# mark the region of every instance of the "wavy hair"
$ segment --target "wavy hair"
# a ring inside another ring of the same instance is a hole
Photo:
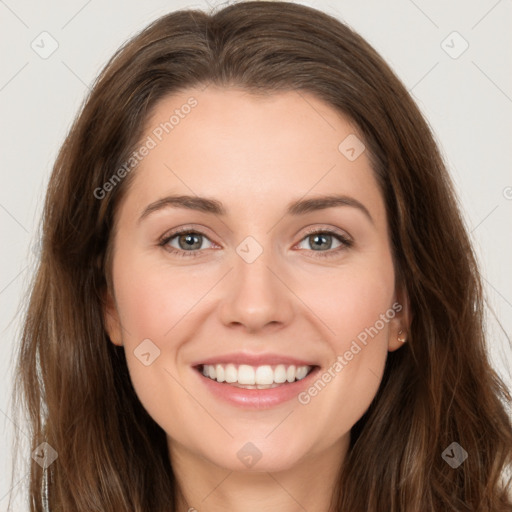
[[[43,215],[41,258],[33,281],[18,354],[14,405],[27,413],[33,450],[45,441],[58,453],[58,459],[45,469],[32,460],[29,478],[30,511],[168,512],[175,510],[177,487],[167,449],[166,435],[142,407],[131,384],[123,349],[108,341],[102,312],[105,292],[111,285],[109,252],[118,207],[136,169],[100,200],[95,195],[136,148],[151,110],[164,96],[198,86],[239,87],[255,95],[291,91],[312,93],[352,121],[363,136],[386,207],[396,272],[407,291],[413,316],[406,345],[389,355],[381,385],[367,412],[352,428],[350,446],[332,496],[332,511],[401,512],[436,511],[511,512],[512,504],[508,492],[512,459],[512,426],[507,410],[511,402],[510,393],[489,362],[484,329],[484,299],[477,264],[453,186],[430,129],[405,87],[371,46],[342,22],[313,8],[288,2],[250,1],[236,3],[210,13],[187,9],[162,16],[131,39],[112,57],[95,82],[61,148],[49,182]],[[442,452],[455,441],[470,455],[456,470],[443,461]]]

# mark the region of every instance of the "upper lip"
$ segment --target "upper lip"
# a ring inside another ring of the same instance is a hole
[[[228,364],[230,363],[239,365],[243,364],[251,366],[276,365],[281,364],[291,366],[291,365],[300,366],[317,366],[313,362],[291,357],[287,355],[283,355],[271,353],[253,354],[239,352],[237,353],[225,354],[211,357],[201,360],[191,365],[195,367],[203,365]]]

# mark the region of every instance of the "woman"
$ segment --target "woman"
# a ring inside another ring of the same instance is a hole
[[[453,188],[429,128],[405,88],[374,50],[344,24],[314,9],[285,2],[243,2],[210,14],[185,10],[162,17],[126,44],[105,67],[64,143],[49,184],[44,215],[42,254],[32,293],[20,351],[17,393],[26,400],[33,431],[33,461],[30,480],[31,510],[114,511],[259,510],[299,511],[512,511],[509,492],[512,439],[509,392],[489,364],[485,350],[482,291],[475,258],[456,203]]]

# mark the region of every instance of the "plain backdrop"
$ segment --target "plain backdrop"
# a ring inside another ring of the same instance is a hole
[[[318,8],[346,22],[370,42],[385,58],[412,94],[434,131],[453,178],[480,262],[490,308],[487,328],[492,343],[491,354],[496,368],[510,385],[511,354],[507,340],[512,330],[512,154],[510,150],[512,138],[512,4],[510,0],[451,1],[399,0],[384,2],[365,0],[312,0],[299,2]],[[0,135],[1,147],[0,214],[1,236],[0,313],[0,511],[7,510],[7,494],[11,486],[11,449],[13,432],[17,430],[23,443],[29,441],[24,425],[13,423],[10,399],[14,361],[13,354],[19,342],[20,316],[36,263],[38,227],[46,185],[58,150],[92,81],[114,52],[124,41],[161,15],[182,8],[210,9],[206,1],[169,0],[133,1],[64,0],[38,1],[0,0],[0,42],[2,61],[0,69]],[[13,511],[28,511],[23,498],[30,455],[28,443],[23,458],[27,470],[15,476],[14,483],[19,496]]]

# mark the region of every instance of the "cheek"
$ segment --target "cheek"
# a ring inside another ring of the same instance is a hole
[[[143,255],[137,256],[131,256],[119,257],[114,268],[114,275],[117,306],[125,328],[124,336],[128,338],[126,341],[131,344],[146,338],[161,340],[168,338],[168,334],[187,314],[201,298],[210,285],[208,279],[198,279],[193,272],[177,269],[171,272],[169,267],[153,261]]]
[[[376,330],[380,333],[386,334],[389,320],[395,316],[392,308],[394,292],[394,272],[392,262],[384,253],[380,260],[370,264],[353,266],[349,265],[312,276],[301,276],[302,285],[298,281],[296,285],[301,287],[300,295],[313,312],[324,324],[330,333],[329,338],[332,346],[338,354],[349,349],[350,341],[359,337],[364,341],[365,337],[369,338],[369,332],[373,333],[372,338],[377,338]]]

